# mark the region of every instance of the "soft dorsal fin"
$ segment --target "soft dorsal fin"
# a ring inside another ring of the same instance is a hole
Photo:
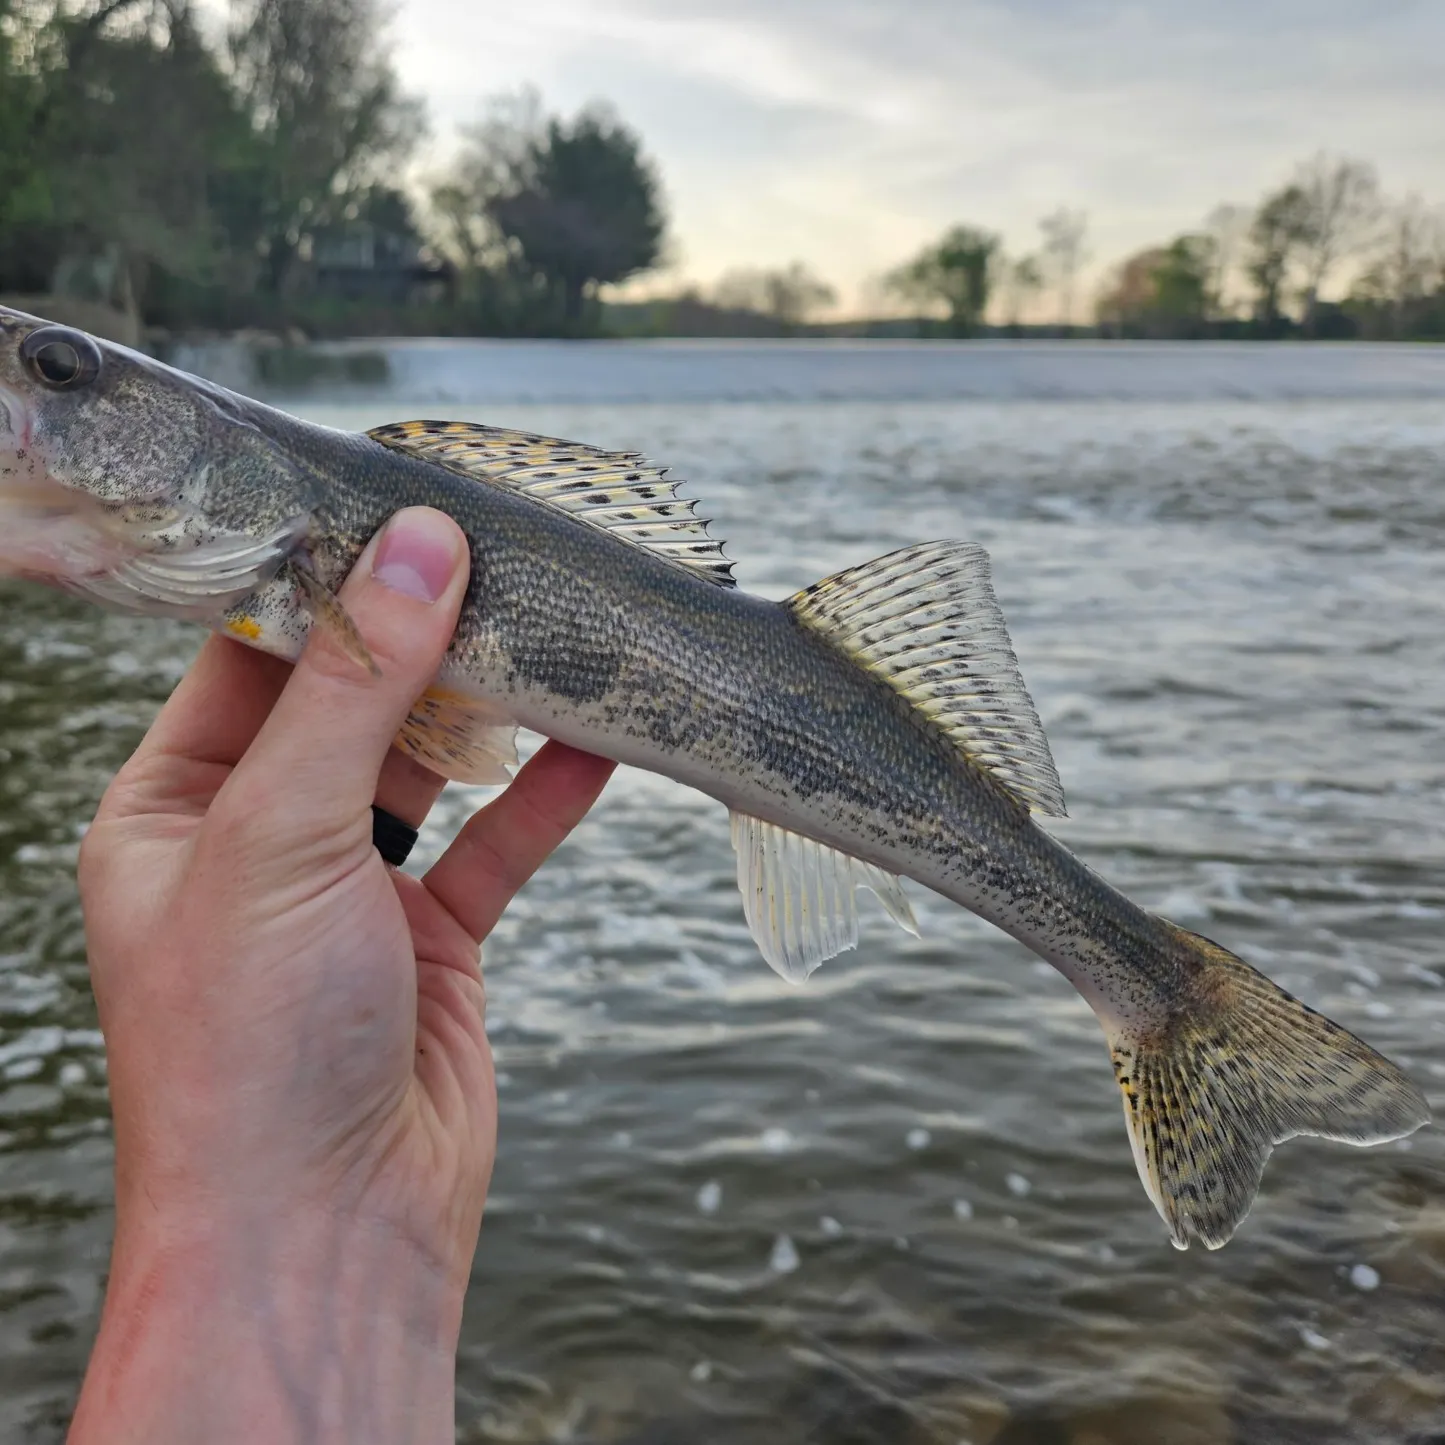
[[[918,934],[915,918],[897,876],[766,821],[734,811],[731,815],[731,832],[737,856],[738,882],[750,931],[769,965],[788,981],[800,985],[821,962],[857,944],[858,932],[855,890],[860,885],[872,889],[890,916],[909,933]]]
[[[695,501],[677,496],[679,481],[666,481],[666,471],[633,452],[608,451],[573,442],[479,424],[435,421],[413,421],[376,427],[367,434],[381,444],[431,460],[455,472],[499,484],[660,555],[722,586],[735,586],[721,543],[707,535],[708,522],[694,515]]]
[[[793,596],[786,605],[800,622],[819,631],[868,670],[887,681],[947,735],[973,764],[984,769],[1030,810],[1046,816],[1065,816],[1063,791],[1035,708],[1026,690],[990,580],[988,554],[977,544],[934,542],[906,548],[839,573]]]

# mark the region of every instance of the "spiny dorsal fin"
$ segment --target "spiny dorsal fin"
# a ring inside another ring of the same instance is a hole
[[[835,575],[795,595],[786,604],[799,621],[818,630],[870,671],[887,681],[948,735],[971,762],[987,771],[1030,810],[1046,816],[1065,816],[1063,792],[1036,709],[1026,691],[990,581],[988,554],[977,544],[934,542],[906,548]]]
[[[919,934],[913,913],[897,876],[766,821],[734,811],[730,814],[732,837],[737,856],[738,882],[750,931],[769,965],[787,981],[800,985],[821,962],[855,945],[859,933],[854,889],[860,885],[872,890],[892,918],[909,933]]]
[[[416,421],[378,426],[367,434],[381,444],[434,461],[458,473],[504,486],[662,556],[719,585],[735,586],[721,543],[708,536],[708,523],[694,514],[695,501],[677,496],[679,482],[666,480],[666,468],[655,466],[638,453],[603,450],[582,444],[511,430],[462,422]]]

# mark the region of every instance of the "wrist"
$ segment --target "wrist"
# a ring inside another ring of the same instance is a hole
[[[345,1445],[440,1445],[453,1440],[455,1356],[465,1282],[446,1278],[416,1248],[388,1231],[320,1211],[261,1222],[233,1216],[224,1208],[179,1223],[120,1211],[100,1329],[69,1438],[72,1445],[208,1441],[208,1445],[298,1442]]]

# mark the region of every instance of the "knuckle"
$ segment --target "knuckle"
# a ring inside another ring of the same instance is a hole
[[[524,869],[511,851],[504,847],[487,831],[477,830],[467,840],[472,859],[479,870],[499,891],[509,898],[525,884],[531,873],[531,869]]]
[[[572,831],[570,822],[563,812],[552,803],[544,787],[532,778],[519,776],[519,794],[515,800],[521,826],[534,842],[549,853]]]

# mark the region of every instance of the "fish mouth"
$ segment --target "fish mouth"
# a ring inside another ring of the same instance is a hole
[[[0,574],[64,587],[112,569],[128,555],[99,502],[51,478],[34,447],[30,414],[21,397],[0,384]]]
[[[105,524],[107,520],[99,507],[85,499],[65,495],[67,489],[51,481],[17,485],[9,477],[0,481],[0,574],[64,587],[111,571],[131,553]]]
[[[0,420],[3,424],[3,431],[0,435],[0,448],[23,455],[29,452],[32,440],[32,420],[30,412],[22,397],[4,384],[0,382]]]

